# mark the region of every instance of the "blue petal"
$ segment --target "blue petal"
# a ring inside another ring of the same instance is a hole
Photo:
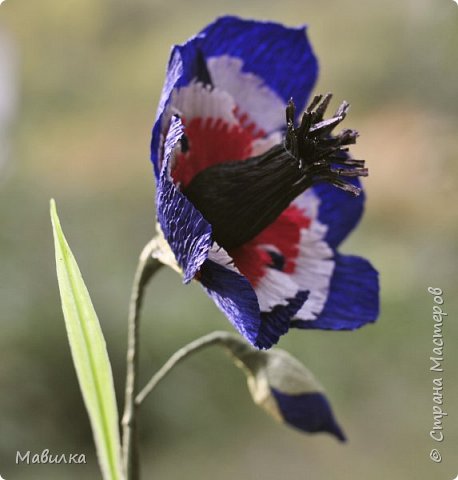
[[[330,286],[330,293],[323,310],[316,320],[312,321],[295,320],[291,326],[302,328],[337,330],[353,330],[376,320],[379,313],[379,290],[378,273],[367,260],[360,257],[336,254],[335,259],[336,263]]]
[[[259,348],[266,349],[277,343],[281,335],[285,334],[289,330],[291,321],[295,314],[300,310],[307,299],[309,294],[309,291],[299,291],[294,298],[288,300],[288,305],[277,305],[269,312],[261,312],[261,325],[255,345]]]
[[[246,278],[234,271],[228,269],[212,261],[208,260],[202,265],[200,272],[200,281],[208,294],[236,328],[250,343],[254,344],[257,338],[261,323],[259,307],[257,297],[252,287]]]
[[[226,55],[237,57],[243,60],[244,64],[243,70],[257,75],[286,102],[293,98],[297,107],[298,114],[304,108],[316,80],[318,72],[318,63],[307,37],[305,27],[289,28],[277,23],[242,19],[230,16],[226,16],[218,19],[204,29],[201,33],[182,45],[175,46],[172,51],[167,70],[166,78],[160,100],[155,124],[153,128],[151,147],[151,157],[156,177],[159,177],[159,151],[162,115],[174,88],[187,85],[195,78],[199,78],[206,72],[201,72],[202,58]]]
[[[355,227],[358,223],[362,215],[364,207],[365,195],[363,191],[356,197],[328,183],[321,183],[314,186],[313,189],[320,199],[319,213],[318,217],[321,222],[329,227],[324,240],[333,248],[337,248],[338,246]],[[358,178],[346,180],[361,188],[362,186]]]
[[[285,422],[296,428],[309,433],[326,432],[333,434],[341,441],[346,441],[345,436],[335,419],[330,404],[324,395],[318,392],[293,395],[283,393],[275,389],[271,388],[272,393],[276,400],[277,404]]]
[[[201,53],[200,46],[202,38],[198,36],[192,38],[183,45],[178,45],[173,47],[169,61],[165,80],[158,107],[156,119],[152,132],[151,151],[151,158],[154,168],[156,179],[159,175],[160,168],[159,153],[160,138],[162,125],[162,117],[173,90],[175,88],[188,85],[199,73],[197,69],[201,62]]]
[[[193,39],[183,46],[175,46],[172,51],[168,66],[165,80],[158,107],[156,119],[152,132],[151,149],[151,159],[153,163],[156,178],[158,178],[160,173],[159,149],[162,124],[162,117],[167,104],[170,98],[173,89],[178,86],[189,83],[189,79],[186,78],[186,69],[183,60],[184,56],[184,50],[195,51],[193,44],[195,40]]]
[[[184,283],[188,283],[192,280],[207,257],[212,243],[211,234],[211,227],[201,214],[183,194],[179,192],[168,176],[168,172],[170,157],[174,147],[181,137],[182,133],[182,127],[179,119],[174,119],[167,137],[164,149],[164,161],[156,193],[157,217],[163,233],[173,252],[178,263],[183,270]]]
[[[159,177],[160,173],[159,148],[160,142],[161,130],[162,112],[161,114],[154,124],[152,131],[152,137],[150,149],[150,158],[153,164],[154,172],[156,179]]]
[[[257,75],[286,102],[293,98],[299,111],[304,108],[318,75],[318,64],[306,34],[306,27],[288,28],[278,23],[247,20],[231,16],[226,16],[218,19],[203,30],[204,39],[201,47],[205,57],[227,55],[237,57],[243,60],[244,64],[243,70]]]

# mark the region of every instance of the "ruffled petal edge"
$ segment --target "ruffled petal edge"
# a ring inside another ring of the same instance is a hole
[[[379,282],[377,270],[364,258],[349,255],[335,254],[335,267],[331,281],[328,298],[322,311],[315,320],[310,321],[298,320],[293,320],[290,325],[297,328],[308,329],[343,330],[353,330],[375,321],[379,314]]]
[[[180,140],[183,133],[181,121],[176,116],[172,121],[166,140],[164,150],[164,160],[156,193],[157,217],[164,236],[174,254],[178,264],[183,270],[184,283],[188,283],[193,279],[208,256],[212,243],[211,227],[201,214],[192,204],[175,186],[170,177],[169,170],[174,148]]]

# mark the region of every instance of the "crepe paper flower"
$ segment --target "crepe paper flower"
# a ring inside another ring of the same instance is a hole
[[[345,101],[329,119],[323,119],[332,95],[316,96],[302,114],[317,76],[317,61],[306,36],[305,27],[288,28],[276,23],[221,17],[185,44],[173,47],[152,136],[151,156],[157,181],[157,214],[160,231],[168,250],[158,254],[182,272],[185,284],[195,278],[242,335],[259,348],[270,348],[290,327],[341,330],[352,330],[375,320],[378,314],[378,275],[368,261],[358,257],[341,255],[335,250],[358,222],[363,210],[364,197],[358,177],[368,175],[363,161],[350,158],[347,146],[356,142],[357,132],[348,128],[334,135],[333,130],[346,116],[349,106]]]
[[[247,376],[248,387],[254,401],[258,405],[276,420],[308,433],[328,432],[342,441],[346,440],[344,433],[335,418],[322,386],[316,380],[311,372],[297,359],[285,351],[277,348],[267,351],[260,351],[252,349],[246,344],[231,338],[224,343],[240,368],[244,371]]]

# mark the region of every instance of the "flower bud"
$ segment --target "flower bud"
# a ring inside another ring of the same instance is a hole
[[[255,403],[265,410],[268,414],[277,420],[308,433],[327,432],[333,434],[341,441],[345,441],[345,437],[340,427],[336,421],[323,389],[310,371],[300,362],[286,351],[279,349],[272,349],[268,351],[261,351],[253,349],[245,343],[232,339],[226,345],[238,366],[246,372],[249,390]]]

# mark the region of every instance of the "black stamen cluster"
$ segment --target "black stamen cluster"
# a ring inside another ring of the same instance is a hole
[[[301,181],[308,186],[311,179],[313,183],[324,181],[331,183],[337,187],[356,195],[360,195],[360,189],[347,181],[343,177],[368,176],[368,170],[364,167],[365,161],[349,158],[347,145],[355,144],[359,133],[355,130],[345,129],[335,136],[331,134],[332,130],[343,121],[347,114],[350,106],[347,102],[343,102],[331,118],[324,120],[324,114],[333,95],[329,93],[323,96],[319,95],[315,96],[303,115],[299,127],[295,128],[294,124],[295,114],[295,105],[291,99],[286,109],[286,116],[287,128],[285,140],[285,147],[299,162],[299,168],[304,172],[304,177]]]
[[[347,181],[344,177],[367,176],[367,171],[362,160],[350,159],[346,146],[355,143],[358,133],[354,130],[344,130],[335,136],[330,133],[345,118],[349,105],[343,102],[331,119],[322,120],[332,94],[315,97],[303,115],[299,127],[294,127],[295,109],[294,103],[290,101],[286,109],[286,132],[284,142],[273,147],[263,154],[243,161],[232,161],[210,167],[198,173],[187,186],[183,188],[183,192],[212,226],[213,237],[216,242],[227,250],[239,247],[253,238],[269,225],[274,222],[296,197],[313,185],[322,181],[329,182],[337,187],[356,195],[360,194],[360,189]]]

